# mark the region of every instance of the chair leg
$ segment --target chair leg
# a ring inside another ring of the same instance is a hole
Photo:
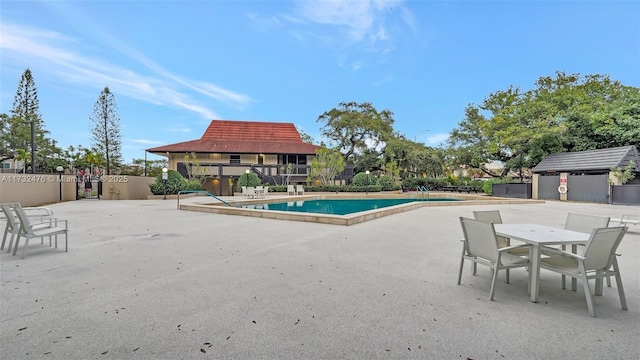
[[[492,268],[493,272],[490,294],[490,299],[492,302],[494,298],[494,294],[496,279],[497,279],[498,271],[496,268]]]
[[[463,268],[464,263],[465,259],[464,257],[466,250],[466,248],[464,244],[463,243],[463,248],[461,258],[457,284],[460,285],[461,283],[461,279]]]
[[[13,246],[13,251],[12,255],[16,256],[17,250],[19,246],[19,241],[21,236],[19,234],[16,238],[16,241],[14,245]]]
[[[21,258],[24,259],[26,255],[26,251],[29,243],[30,237],[27,236],[25,242],[25,243],[23,247],[22,254]]]
[[[616,280],[616,284],[618,289],[621,306],[623,310],[628,310],[627,304],[622,282],[620,273],[617,261],[618,260],[614,258],[613,265],[615,273],[616,272],[615,276]]]
[[[509,269],[504,270],[506,271],[506,279],[505,283],[508,284],[509,284]]]
[[[580,270],[582,278],[583,286],[588,308],[588,310],[591,316],[595,317],[595,314],[593,302],[593,297],[591,293],[588,281],[585,272],[584,268],[584,264],[580,263]]]
[[[606,277],[607,287],[611,287],[611,280],[610,276],[608,276]]]
[[[11,233],[10,238],[10,240],[7,249],[7,253],[10,253],[13,245],[14,238],[16,238],[16,240],[19,236],[19,233]],[[17,246],[17,241],[16,244],[15,246]]]
[[[7,236],[7,235],[9,231],[8,226],[8,222],[5,228],[2,242],[0,248],[0,250],[4,249],[5,243]],[[13,232],[12,233],[13,235]]]

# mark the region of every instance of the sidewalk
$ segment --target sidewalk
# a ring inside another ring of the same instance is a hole
[[[594,300],[597,318],[590,317],[580,285],[577,293],[560,289],[560,275],[541,270],[540,303],[529,302],[526,271],[513,270],[508,286],[501,273],[494,300],[489,302],[490,272],[482,266],[473,278],[466,263],[461,286],[456,284],[462,237],[458,216],[470,217],[477,206],[426,207],[347,227],[236,216],[179,211],[174,200],[118,201],[83,200],[50,205],[58,217],[70,220],[69,253],[34,242],[25,259],[2,252],[0,258],[0,359],[470,359],[640,359],[640,232],[632,226],[617,251],[629,309],[622,312],[615,284]],[[619,218],[623,214],[640,212],[638,207],[574,203],[548,202],[543,204],[489,205],[482,209],[500,209],[504,222],[540,223],[562,227],[568,211]],[[180,201],[203,201],[197,197]]]

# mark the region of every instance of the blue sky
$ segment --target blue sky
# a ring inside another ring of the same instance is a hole
[[[319,141],[321,124],[316,122],[318,116],[344,101],[371,102],[378,110],[389,109],[394,113],[395,129],[414,140],[436,147],[463,118],[465,105],[480,103],[489,93],[514,86],[529,90],[540,76],[553,76],[556,71],[585,74],[606,74],[628,86],[640,86],[640,1],[403,1],[399,0],[265,1],[0,1],[0,112],[9,114],[20,77],[27,67],[31,69],[37,88],[44,125],[61,148],[79,144],[90,148],[89,117],[100,92],[107,85],[115,96],[121,118],[124,162],[143,157],[146,148],[200,138],[211,119],[290,122]]]

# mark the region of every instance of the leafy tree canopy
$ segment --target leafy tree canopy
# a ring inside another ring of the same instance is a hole
[[[368,148],[376,148],[392,134],[394,121],[392,112],[388,110],[378,111],[371,103],[341,102],[339,106],[324,113],[318,117],[317,122],[323,124],[321,130],[322,136],[326,138],[342,153],[346,163],[352,165],[354,162],[354,157]]]
[[[450,134],[446,157],[449,164],[454,166],[465,165],[473,167],[493,176],[505,176],[509,171],[533,167],[548,154],[552,153],[634,145],[640,144],[640,94],[638,88],[625,86],[602,75],[590,75],[583,78],[576,74],[569,75],[558,71],[555,77],[543,77],[537,80],[535,89],[524,92],[514,87],[489,94],[480,105],[470,104],[465,110],[465,117]],[[502,174],[493,174],[485,166],[493,160],[505,164]]]

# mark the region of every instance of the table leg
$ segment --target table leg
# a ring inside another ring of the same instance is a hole
[[[577,279],[573,277],[571,279],[571,290],[573,291],[577,291]],[[573,244],[572,247],[572,253],[576,254],[577,252],[577,245]]]
[[[532,302],[538,302],[539,285],[540,265],[540,251],[539,246],[536,245],[532,246],[531,272],[531,294],[530,294]]]

